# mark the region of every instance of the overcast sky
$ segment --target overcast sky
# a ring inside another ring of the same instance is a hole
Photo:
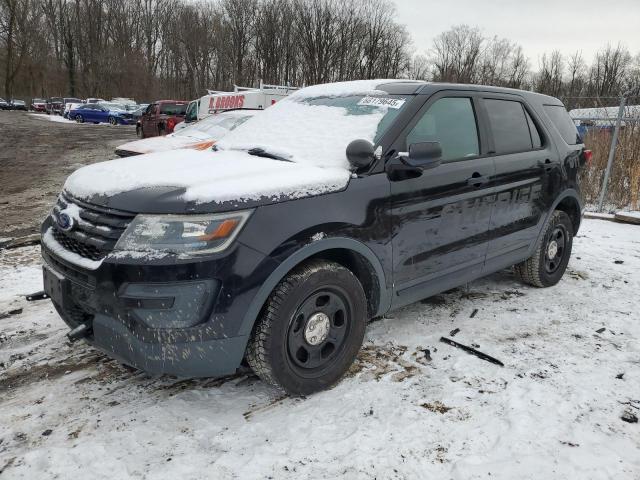
[[[590,63],[596,51],[608,43],[615,44],[622,41],[634,55],[640,53],[640,0],[426,0],[395,0],[399,22],[405,24],[412,36],[417,53],[426,53],[434,37],[454,25],[465,23],[472,26],[479,26],[486,36],[505,37],[522,45],[533,69],[537,69],[539,57],[546,51],[558,49],[565,53],[581,50],[586,61]]]

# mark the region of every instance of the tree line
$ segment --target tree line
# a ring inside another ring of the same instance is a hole
[[[413,61],[414,76],[428,78],[437,81],[485,84],[532,90],[563,99],[568,108],[616,105],[620,95],[627,92],[640,97],[640,52],[634,56],[621,44],[605,46],[598,51],[589,65],[580,51],[567,54],[557,50],[543,54],[538,60],[537,69],[526,56],[521,46],[506,39],[484,36],[479,28],[460,25],[438,35],[435,39],[429,55],[415,57]]]
[[[65,0],[0,0],[0,76],[5,97],[92,96],[107,98],[125,96],[147,101],[162,98],[190,99],[203,95],[206,89],[229,90],[235,85],[256,87],[260,82],[296,86],[351,79],[400,77],[463,83],[478,83],[535,90],[563,98],[569,106],[586,106],[615,103],[615,97],[627,89],[640,87],[640,55],[633,56],[623,45],[604,46],[589,65],[579,52],[568,54],[556,51],[543,55],[536,64],[527,57],[522,47],[506,39],[485,36],[478,28],[460,25],[436,36],[432,45],[414,45],[406,28],[397,21],[394,3],[389,0]],[[600,97],[596,101],[579,97]],[[416,47],[426,53],[415,54]]]
[[[6,96],[23,95],[44,96],[53,95],[86,96],[129,96],[147,100],[160,97],[194,98],[203,94],[205,89],[228,90],[234,85],[255,86],[261,80],[265,83],[289,85],[306,85],[347,79],[403,76],[409,56],[410,38],[405,28],[395,21],[394,5],[386,0],[212,0],[196,2],[177,0],[0,0],[0,56]]]

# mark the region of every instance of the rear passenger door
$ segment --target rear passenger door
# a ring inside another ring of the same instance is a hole
[[[559,169],[558,154],[546,135],[534,110],[520,96],[510,95],[484,94],[481,102],[482,110],[491,134],[489,139],[491,152],[495,160],[495,176],[492,183],[496,186],[495,199],[489,230],[490,241],[486,262],[486,271],[492,271],[509,266],[526,258],[532,245],[536,241],[540,223],[543,219],[543,213],[547,210],[549,182],[555,170]]]
[[[439,142],[442,149],[442,165],[424,171],[416,178],[391,181],[391,205],[393,229],[394,306],[406,304],[458,285],[481,275],[488,244],[488,233],[492,204],[490,179],[494,176],[494,159],[487,156],[485,134],[477,114],[477,101],[474,93],[461,91],[443,91],[433,95],[409,123],[394,145],[394,150],[406,152],[411,144],[433,141]]]

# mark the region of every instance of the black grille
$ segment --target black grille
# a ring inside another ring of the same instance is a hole
[[[53,222],[53,235],[56,241],[69,251],[91,260],[98,261],[102,259],[111,251],[126,228],[135,215],[129,212],[96,206],[74,199],[63,193],[58,197],[58,201],[52,212]],[[75,226],[69,231],[62,231],[57,225],[58,216],[62,210],[66,209],[72,205],[77,205],[78,211]]]
[[[96,261],[98,261],[104,258],[108,252],[103,252],[93,246],[84,244],[77,240],[63,233],[54,227],[53,236],[58,243],[62,245],[65,249],[81,256]]]

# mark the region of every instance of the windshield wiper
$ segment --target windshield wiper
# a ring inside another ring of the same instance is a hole
[[[282,156],[272,153],[268,152],[262,148],[253,148],[246,151],[249,155],[267,158],[289,162],[293,161]]]

